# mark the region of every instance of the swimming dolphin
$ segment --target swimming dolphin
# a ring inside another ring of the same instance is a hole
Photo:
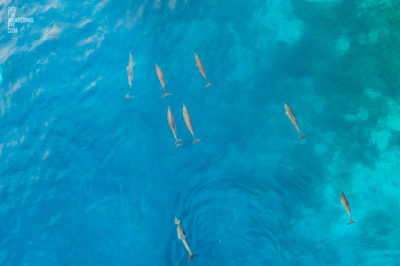
[[[163,73],[159,66],[156,64],[155,63],[156,71],[157,75],[160,82],[165,92],[165,94],[161,97],[166,98],[164,97],[168,96],[172,94],[166,92],[165,82]]]
[[[175,142],[175,146],[178,147],[182,145],[183,144],[177,144],[182,141],[182,139],[178,139],[177,136],[174,117],[172,114],[170,107],[168,105],[168,109],[167,116],[168,122],[171,129],[176,140]]]
[[[201,141],[200,139],[196,139],[194,133],[192,126],[192,125],[191,121],[190,116],[187,109],[185,105],[183,103],[183,115],[185,122],[185,123],[187,127],[191,133],[194,139],[193,144],[194,144]]]
[[[207,87],[208,87],[212,85],[212,84],[208,82],[207,76],[206,76],[204,68],[200,60],[200,59],[196,53],[194,53],[196,62],[196,64],[201,74],[207,82],[208,83],[204,86]]]
[[[126,69],[127,69],[128,85],[129,83],[130,88],[132,88],[132,80],[134,76],[133,66],[134,66],[133,58],[131,52],[129,52],[129,63]]]
[[[133,67],[134,65],[133,58],[131,52],[129,52],[129,63],[126,69],[127,71],[127,75],[129,87],[132,88],[132,82],[134,75]],[[135,96],[131,96],[128,92],[128,94],[126,94],[125,98],[132,98]]]
[[[285,113],[291,121],[294,126],[296,129],[299,135],[299,141],[307,137],[301,135],[300,130],[297,123],[296,118],[293,112],[289,106],[284,103],[283,102],[285,109]]]
[[[350,221],[347,223],[350,224],[355,223],[352,219],[351,211],[350,210],[349,205],[346,198],[344,193],[342,193],[341,196],[341,202],[345,208],[350,217]]]
[[[186,239],[186,237],[183,230],[181,225],[181,221],[175,217],[175,224],[177,224],[177,231],[178,239],[182,241],[185,247],[189,254],[189,259],[191,259],[195,257],[196,255],[192,253]]]

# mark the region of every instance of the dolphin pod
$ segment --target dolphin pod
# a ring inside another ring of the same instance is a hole
[[[182,139],[179,139],[177,136],[175,121],[175,119],[172,113],[170,106],[168,106],[167,113],[167,117],[168,123],[175,139],[175,147],[183,146],[182,145],[180,142],[182,142]],[[190,116],[187,109],[185,105],[183,103],[183,115],[185,123],[187,127],[194,139],[193,144],[194,144],[201,141],[200,139],[196,139],[194,133],[192,124]]]
[[[127,72],[128,84],[131,89],[132,87],[132,82],[134,75],[133,67],[135,64],[133,60],[133,57],[131,52],[129,52],[129,62],[127,67],[126,68]],[[162,87],[165,92],[162,97],[163,98],[164,98],[171,95],[171,93],[167,92],[164,75],[160,67],[155,62],[156,73],[160,83]],[[196,65],[199,71],[207,83],[205,86],[206,87],[213,85],[212,83],[208,82],[208,79],[204,69],[204,67],[199,57],[196,53],[194,53],[195,57]],[[135,96],[131,96],[128,94],[130,93],[126,94],[125,98],[132,98]]]
[[[168,104],[167,114],[167,118],[169,126],[172,132],[175,139],[175,147],[183,146],[181,145],[182,139],[178,139],[176,128],[175,119],[172,113],[170,106]],[[178,239],[181,240],[186,249],[189,254],[189,259],[193,259],[196,255],[192,253],[192,252],[187,242],[186,237],[181,225],[181,221],[175,217],[175,223],[177,226],[177,231]],[[295,128],[299,136],[299,141],[307,137],[302,135],[295,116],[291,108],[284,102],[285,114],[289,119]],[[187,107],[183,104],[182,112],[185,123],[194,140],[193,139],[193,144],[202,141],[196,138],[194,132],[192,123]],[[160,67],[155,63],[156,73],[162,87],[165,92],[162,97],[164,98],[167,96],[171,95],[166,89],[164,75]],[[132,88],[132,82],[134,74],[133,69],[134,65],[132,55],[133,54],[129,53],[129,63],[127,67],[127,74],[129,87]],[[194,53],[195,57],[196,65],[199,71],[207,83],[204,87],[208,87],[212,85],[208,80],[202,63],[198,55]],[[349,224],[356,223],[352,219],[350,208],[344,193],[341,193],[341,201],[350,218]],[[1,67],[0,69],[0,84],[1,82]],[[127,94],[126,98],[127,97],[135,97]]]

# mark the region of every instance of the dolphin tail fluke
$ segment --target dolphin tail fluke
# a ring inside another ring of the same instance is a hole
[[[200,142],[202,141],[199,139],[195,139],[193,142],[193,144]]]
[[[130,94],[126,94],[125,97],[127,99],[133,98],[136,96],[131,96]]]
[[[213,85],[213,84],[208,82],[205,86],[207,88]]]
[[[299,140],[305,139],[307,137],[303,136],[301,136],[300,135]]]
[[[352,224],[356,222],[352,220],[351,219],[348,223],[348,224]]]
[[[190,254],[189,257],[189,259],[191,259],[197,256],[196,254]]]
[[[181,146],[182,146],[184,145],[178,142],[182,142],[182,139],[177,139],[175,143],[175,148],[177,148]]]
[[[171,95],[171,93],[166,93],[161,97],[164,98]]]

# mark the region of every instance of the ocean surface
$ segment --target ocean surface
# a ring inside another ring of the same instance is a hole
[[[56,0],[0,0],[0,265],[202,265],[400,265],[400,12],[400,0],[131,0],[76,1]],[[196,257],[190,261],[184,246],[177,236],[175,217],[181,219],[188,243]],[[285,114],[283,101],[290,106],[306,139],[299,141],[297,132]],[[183,139],[183,146],[175,148],[175,140],[167,121],[168,105],[174,115],[178,137]],[[195,144],[182,116],[183,102],[189,111],[195,136],[203,141]],[[167,91],[173,95],[165,97],[154,67],[155,62],[163,70]],[[347,225],[349,217],[340,201],[342,191],[346,194],[355,224]],[[199,55],[211,86],[206,88],[206,82],[196,67],[194,52]],[[132,88],[128,85],[127,70],[130,52],[134,60]],[[16,17],[33,18],[9,25],[10,7]]]

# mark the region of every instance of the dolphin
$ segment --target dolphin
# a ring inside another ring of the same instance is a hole
[[[283,102],[285,109],[285,115],[287,115],[296,129],[299,135],[299,141],[307,137],[301,135],[300,130],[298,126],[296,118],[293,112],[289,106],[284,103]]]
[[[185,122],[186,125],[192,135],[194,139],[193,144],[194,144],[201,141],[200,139],[196,139],[194,133],[192,126],[192,125],[191,121],[190,116],[187,109],[185,105],[183,103],[183,115]]]
[[[206,75],[205,72],[204,68],[200,60],[200,59],[196,53],[194,53],[196,62],[196,66],[197,66],[201,74],[207,82],[207,84],[205,86],[206,88],[214,84],[209,83]]]
[[[183,145],[178,143],[182,141],[182,139],[178,139],[177,136],[176,130],[174,117],[169,106],[168,107],[167,117],[169,125],[172,131],[176,141],[175,142],[175,146],[178,147]]]
[[[165,98],[167,96],[171,95],[170,93],[166,92],[165,82],[163,73],[159,66],[156,64],[155,63],[156,71],[157,75],[160,82],[165,92],[165,94],[161,97]]]
[[[192,253],[186,239],[186,237],[183,230],[181,225],[181,221],[175,217],[175,224],[177,224],[177,231],[178,239],[182,241],[185,247],[189,254],[189,259],[191,259],[195,257],[196,255]]]
[[[133,67],[134,65],[133,58],[131,52],[129,52],[129,63],[126,69],[127,69],[128,85],[129,83],[130,88],[132,88],[132,82],[134,75]]]
[[[134,75],[133,67],[134,65],[133,58],[131,52],[129,52],[129,63],[126,69],[127,71],[127,75],[129,87],[132,88],[132,82]],[[128,94],[126,94],[125,98],[132,98],[135,96],[131,96],[128,92]]]
[[[341,196],[341,202],[345,208],[350,217],[350,221],[347,223],[350,224],[355,223],[352,219],[351,211],[350,210],[349,205],[346,198],[344,193],[342,193]]]

